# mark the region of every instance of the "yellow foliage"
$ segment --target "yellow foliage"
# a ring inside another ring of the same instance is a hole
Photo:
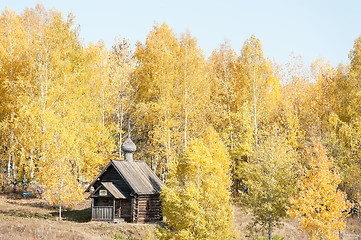
[[[296,197],[291,197],[291,201],[292,205],[288,212],[292,218],[297,218],[300,224],[301,230],[307,231],[310,235],[311,239],[338,239],[339,231],[342,232],[346,225],[345,219],[350,206],[345,194],[337,189],[341,181],[337,168],[333,167],[333,160],[327,157],[324,147],[318,142],[314,142],[314,151],[308,151],[307,158],[308,167],[303,167],[299,170],[301,175],[298,184],[299,192]]]
[[[283,136],[274,134],[259,142],[257,156],[251,157],[241,168],[241,175],[244,185],[243,187],[247,189],[246,193],[241,194],[240,204],[245,207],[245,211],[251,211],[254,217],[252,221],[249,226],[254,229],[267,230],[270,235],[272,234],[272,229],[279,224],[280,220],[286,216],[286,210],[290,203],[288,198],[296,193],[296,176],[297,156],[295,152]]]
[[[204,116],[209,96],[207,77],[206,72],[207,68],[205,59],[195,40],[188,34],[184,34],[178,39],[175,34],[166,24],[154,26],[153,30],[150,32],[144,45],[138,44],[135,54],[138,63],[135,70],[133,78],[136,108],[135,115],[138,128],[143,141],[148,141],[149,148],[143,151],[144,155],[151,158],[156,168],[157,173],[161,173],[167,170],[169,163],[174,160],[182,153],[190,138],[199,136],[206,125]]]
[[[246,82],[241,79],[242,73],[240,73],[240,63],[237,55],[230,47],[227,43],[221,45],[219,49],[215,50],[210,57],[211,87],[212,92],[211,97],[212,104],[210,113],[213,126],[221,135],[222,139],[229,150],[231,158],[239,158],[250,153],[252,148],[252,126],[251,115],[252,117],[248,96]]]
[[[133,118],[140,158],[150,161],[157,173],[167,173],[168,187],[164,187],[163,198],[171,230],[162,231],[166,239],[209,239],[232,238],[232,219],[229,201],[230,174],[236,193],[241,183],[247,183],[250,194],[247,201],[258,221],[277,220],[284,215],[284,208],[288,203],[286,195],[292,193],[292,179],[296,178],[293,171],[295,164],[294,149],[300,151],[311,136],[318,136],[332,155],[343,177],[342,183],[332,160],[327,158],[320,144],[315,144],[315,152],[308,155],[308,168],[302,168],[299,186],[301,190],[300,196],[292,200],[295,205],[290,210],[291,215],[300,217],[302,227],[311,232],[323,232],[329,238],[344,226],[341,210],[346,209],[345,196],[336,187],[346,191],[350,201],[361,202],[361,147],[361,120],[359,79],[361,75],[361,37],[357,38],[350,54],[351,64],[336,69],[322,59],[315,61],[307,72],[300,62],[294,61],[281,85],[282,69],[264,56],[260,41],[253,36],[246,40],[239,55],[226,43],[214,51],[207,62],[195,38],[188,33],[178,35],[165,24],[155,25],[146,40],[145,44],[138,43],[134,57],[127,40],[117,41],[110,52],[103,43],[83,45],[79,38],[79,31],[71,14],[65,20],[60,12],[38,5],[34,8],[26,8],[21,15],[5,8],[0,17],[0,147],[2,168],[0,186],[10,180],[27,178],[46,188],[45,196],[53,204],[70,203],[81,199],[82,187],[80,182],[92,180],[111,157],[120,156],[119,146],[124,136],[124,118]],[[283,136],[282,140],[272,135],[274,131]],[[217,133],[209,129],[211,125]]]
[[[170,165],[167,180],[167,186],[162,189],[161,197],[162,199],[163,213],[171,230],[163,230],[160,235],[160,239],[235,239],[234,230],[232,207],[230,203],[230,192],[229,194],[230,179],[228,174],[229,164],[229,160],[228,155],[223,145],[214,130],[208,130],[202,139],[190,141],[184,157]]]
[[[53,204],[76,201],[82,198],[82,190],[78,180],[91,180],[101,167],[108,161],[111,144],[108,133],[102,121],[102,107],[98,97],[101,90],[101,85],[96,85],[100,76],[108,75],[101,71],[98,76],[94,74],[93,63],[95,59],[107,58],[107,52],[102,51],[100,46],[84,48],[80,42],[77,29],[73,25],[73,18],[70,14],[67,20],[63,20],[61,13],[57,11],[44,9],[40,4],[33,8],[26,9],[21,16],[9,11],[3,13],[0,20],[1,30],[8,37],[0,38],[0,60],[7,64],[1,66],[0,75],[1,87],[5,86],[3,97],[7,100],[1,103],[8,109],[1,121],[1,127],[7,130],[6,140],[9,144],[8,151],[10,163],[29,179],[36,182],[45,188],[45,196]],[[13,178],[19,178],[24,176],[16,176],[15,168]]]

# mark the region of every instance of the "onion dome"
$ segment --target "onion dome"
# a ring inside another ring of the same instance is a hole
[[[124,153],[124,160],[130,161],[130,163],[133,159],[133,154],[136,150],[136,146],[132,140],[128,137],[125,142],[121,145],[121,149]]]

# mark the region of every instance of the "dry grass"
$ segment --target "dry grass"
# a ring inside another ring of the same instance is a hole
[[[242,214],[242,210],[238,207],[234,207],[235,219],[237,230],[240,236],[240,239],[258,239],[261,237],[266,237],[266,234],[258,233],[250,233],[250,232],[247,228],[248,223],[250,223],[252,219],[252,215],[248,214]],[[273,235],[273,236],[277,236],[281,237],[286,240],[305,240],[307,239],[307,235],[305,233],[301,233],[298,231],[298,227],[296,222],[292,221],[283,221],[281,227],[280,227],[274,230]]]
[[[0,240],[11,239],[18,240],[29,239],[67,239],[71,240],[90,239],[146,239],[147,234],[151,233],[157,225],[155,224],[104,223],[98,222],[90,222],[90,205],[89,201],[78,204],[71,209],[68,209],[63,212],[64,220],[59,222],[57,209],[50,206],[43,200],[38,198],[23,198],[19,195],[0,195]],[[274,231],[274,236],[278,236],[288,240],[307,240],[307,235],[303,233],[298,233],[297,222],[284,222],[282,226]],[[235,206],[235,218],[238,232],[241,239],[257,239],[266,235],[250,234],[246,227],[251,220],[252,216],[243,214],[239,208]],[[353,217],[349,217],[345,233],[361,233],[361,218]]]
[[[307,234],[303,232],[299,232],[298,225],[296,221],[283,221],[281,226],[273,231],[273,236],[278,236],[282,239],[287,240],[308,240]],[[241,239],[258,239],[261,237],[266,237],[266,234],[254,234],[256,233],[251,234],[247,228],[247,224],[251,221],[252,215],[244,215],[239,207],[234,207],[236,227]],[[347,219],[347,225],[343,233],[352,234],[356,234],[361,233],[361,217],[354,216]]]
[[[102,239],[145,239],[148,233],[153,231],[155,224],[144,224],[112,223],[90,222],[90,205],[89,201],[78,204],[71,209],[63,211],[63,221],[58,221],[58,209],[49,206],[44,200],[36,198],[27,198],[25,199],[15,195],[0,195],[0,240],[11,239],[17,240],[30,239],[65,239],[74,240],[89,239],[93,240]]]

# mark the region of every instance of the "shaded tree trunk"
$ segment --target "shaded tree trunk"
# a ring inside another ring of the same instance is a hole
[[[269,240],[270,240],[274,239],[272,237],[272,215],[271,213],[269,217],[269,221],[268,236]]]

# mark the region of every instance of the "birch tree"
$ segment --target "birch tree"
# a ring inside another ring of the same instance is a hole
[[[89,50],[84,48],[78,38],[78,29],[74,26],[72,14],[65,21],[59,11],[44,9],[40,4],[32,9],[26,9],[21,16],[17,16],[19,25],[16,29],[20,32],[11,39],[0,39],[0,45],[2,50],[8,48],[7,40],[12,41],[12,45],[19,43],[20,48],[18,54],[22,53],[23,64],[17,64],[11,76],[11,68],[1,68],[1,81],[6,80],[6,105],[12,110],[3,115],[1,124],[11,130],[13,138],[9,138],[16,147],[17,159],[15,167],[14,155],[10,155],[13,166],[17,171],[46,189],[45,195],[51,203],[56,203],[55,199],[60,197],[61,207],[67,198],[70,203],[81,198],[82,192],[79,180],[86,178],[90,180],[109,158],[110,146],[109,135],[102,123],[101,113],[97,99],[99,88],[95,87],[98,79],[93,72],[92,55]],[[8,55],[1,51],[0,58],[7,62]],[[54,195],[55,188],[64,192]],[[44,173],[46,169],[51,175]],[[19,175],[12,178],[20,179]],[[15,25],[14,19],[9,18]]]
[[[249,105],[249,99],[246,82],[242,80],[240,70],[240,63],[239,58],[226,42],[213,52],[210,58],[210,66],[211,94],[210,98],[211,104],[210,114],[211,123],[219,133],[227,147],[232,161],[231,167],[233,193],[238,196],[238,191],[241,186],[241,182],[239,170],[240,165],[244,159],[250,156],[252,152],[253,142],[253,133],[251,109]]]
[[[178,54],[180,46],[175,34],[166,24],[155,26],[148,36],[144,45],[138,43],[135,55],[138,62],[134,75],[134,80],[136,108],[136,118],[135,122],[143,141],[147,142],[149,146],[145,151],[150,156],[153,167],[159,173],[166,171],[169,162],[173,160],[179,151],[178,146],[181,141],[181,137],[177,129],[179,124],[175,118],[180,111],[180,104],[174,97],[174,91],[177,87],[178,71]]]
[[[349,208],[349,203],[346,199],[346,195],[338,189],[341,179],[337,169],[334,167],[332,159],[327,157],[325,148],[318,142],[314,142],[312,150],[308,150],[307,157],[307,167],[301,167],[300,172],[301,176],[297,185],[299,192],[295,197],[291,197],[291,206],[288,212],[292,218],[296,218],[299,222],[301,230],[307,231],[312,239],[339,239],[339,232],[342,232],[346,225],[345,219]]]
[[[266,139],[259,142],[258,152],[257,157],[251,157],[248,163],[243,169],[242,176],[245,176],[244,184],[247,189],[247,193],[243,193],[240,201],[245,210],[251,212],[253,216],[252,221],[249,228],[263,231],[267,230],[269,240],[273,239],[272,234],[275,226],[279,225],[280,221],[287,216],[286,211],[290,205],[289,196],[293,196],[296,191],[297,156],[294,150],[288,144],[284,137],[275,132]]]
[[[162,204],[162,211],[167,220],[169,229],[159,232],[159,239],[235,239],[232,207],[230,203],[230,193],[228,189],[230,185],[230,179],[228,173],[230,163],[226,148],[213,129],[207,129],[203,138],[191,140],[186,151],[184,156],[180,159],[171,163],[169,169],[169,174],[167,180],[167,186],[164,187],[161,194]]]
[[[207,65],[203,55],[197,44],[196,39],[192,38],[189,34],[184,34],[178,39],[175,34],[166,24],[154,27],[153,31],[150,32],[144,45],[138,44],[135,54],[138,64],[135,70],[133,83],[134,83],[136,107],[136,120],[137,126],[140,131],[139,135],[143,135],[141,142],[148,141],[149,148],[145,150],[146,156],[144,157],[150,158],[151,163],[158,173],[166,172],[169,163],[177,158],[184,151],[187,146],[188,139],[200,135],[207,123],[205,121],[205,111],[209,97],[209,85],[207,82]]]
[[[272,123],[272,119],[274,119],[275,108],[276,108],[280,98],[280,89],[279,78],[275,73],[271,62],[264,57],[261,43],[255,36],[251,36],[248,40],[246,40],[242,48],[240,59],[240,69],[241,79],[245,84],[244,90],[246,94],[252,118],[253,143],[255,154],[257,154],[258,142],[261,138],[260,134],[268,125]]]
[[[133,90],[131,84],[131,74],[133,73],[135,66],[135,61],[133,57],[133,53],[129,41],[125,39],[118,38],[112,48],[110,55],[110,72],[109,76],[110,80],[107,94],[110,95],[111,106],[109,110],[114,116],[113,119],[113,123],[108,126],[117,134],[118,143],[117,145],[118,153],[118,157],[121,158],[121,145],[123,142],[124,123],[126,116],[129,118],[131,117],[129,113],[132,109],[130,108],[134,107]]]
[[[21,69],[29,64],[25,55],[26,48],[25,45],[26,33],[22,23],[21,17],[13,11],[7,9],[1,14],[0,21],[0,32],[1,36],[0,41],[0,80],[1,84],[0,91],[0,95],[1,113],[0,113],[2,145],[5,154],[4,154],[3,158],[7,158],[6,164],[7,174],[7,181],[15,181],[16,177],[16,169],[19,162],[17,159],[16,152],[19,146],[16,140],[16,135],[21,133],[24,129],[16,122],[16,117],[21,106],[17,101],[18,96],[21,94],[19,86],[24,85],[23,77],[26,73]]]

